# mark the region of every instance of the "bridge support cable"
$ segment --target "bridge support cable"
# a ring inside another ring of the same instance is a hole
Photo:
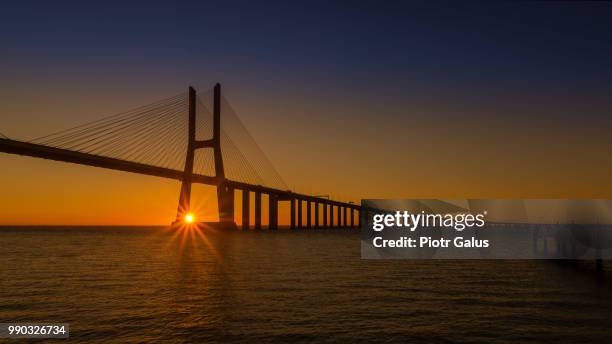
[[[247,129],[238,115],[226,98],[222,96],[221,103],[221,107],[223,111],[223,121],[222,132],[224,134],[239,153],[236,159],[245,161],[243,164],[256,173],[265,185],[276,188],[286,190],[288,189],[287,185],[274,166]]]
[[[187,122],[183,115],[187,107],[187,99],[186,94],[180,94],[173,97],[128,111],[37,138],[30,141],[31,143],[105,157],[174,169],[181,169],[182,158],[173,153],[179,150],[181,146],[186,146],[186,137],[180,132]]]

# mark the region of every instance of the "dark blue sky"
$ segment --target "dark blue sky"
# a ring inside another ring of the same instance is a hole
[[[263,77],[282,83],[292,78],[319,83],[363,87],[364,83],[383,85],[390,92],[397,88],[412,86],[452,88],[463,85],[489,90],[515,88],[543,88],[561,91],[600,92],[609,93],[611,84],[612,30],[612,4],[502,2],[493,4],[485,2],[437,2],[428,5],[405,2],[257,2],[151,2],[76,2],[72,3],[19,1],[4,4],[0,18],[0,38],[4,65],[10,64],[14,72],[21,66],[26,70],[35,65],[43,69],[104,73],[114,70],[119,73],[165,66],[185,74],[200,69],[223,71],[225,78],[240,74],[257,78]]]

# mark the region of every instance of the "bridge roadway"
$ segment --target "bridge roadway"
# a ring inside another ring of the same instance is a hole
[[[356,204],[341,202],[293,192],[289,190],[282,190],[198,174],[192,174],[192,182],[215,186],[223,185],[228,188],[243,190],[243,227],[248,228],[249,224],[249,192],[255,192],[255,228],[261,228],[261,194],[269,195],[271,221],[269,226],[273,229],[278,227],[277,221],[278,217],[277,201],[291,201],[291,228],[302,228],[302,201],[306,202],[306,227],[311,228],[313,224],[311,223],[312,217],[311,209],[314,208],[314,227],[319,228],[319,205],[323,204],[323,227],[334,227],[334,206],[336,210],[337,227],[356,227],[353,211],[361,211],[361,206]],[[15,140],[0,138],[0,152],[46,159],[127,172],[178,180],[183,181],[184,171],[177,170],[75,151]],[[346,210],[351,210],[349,218]],[[328,220],[328,209],[329,205],[329,223]]]

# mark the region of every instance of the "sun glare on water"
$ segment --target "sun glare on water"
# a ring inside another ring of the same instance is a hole
[[[213,254],[215,258],[220,260],[221,256],[214,245],[206,233],[212,227],[205,222],[199,222],[206,218],[206,216],[200,217],[201,214],[197,209],[193,212],[184,212],[178,223],[174,223],[167,228],[171,232],[168,243],[169,245],[173,243],[178,244],[178,250],[181,252],[186,249],[201,249]]]

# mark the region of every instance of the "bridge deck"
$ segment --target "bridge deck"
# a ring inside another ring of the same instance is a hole
[[[10,139],[0,138],[0,152],[46,159],[102,168],[146,175],[172,179],[181,181],[184,175],[183,171],[171,169],[134,162],[64,149]],[[296,193],[289,190],[281,190],[258,185],[254,185],[237,181],[225,180],[226,184],[235,189],[272,194],[278,196],[279,200],[300,199],[306,201],[310,201],[353,209],[360,210],[360,205],[324,199],[317,197]],[[215,186],[222,182],[219,178],[198,174],[192,174],[192,182],[197,183]]]

